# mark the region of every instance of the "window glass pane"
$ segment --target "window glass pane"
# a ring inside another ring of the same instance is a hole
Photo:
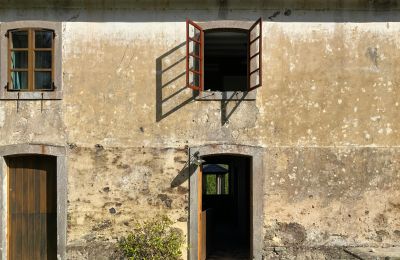
[[[52,66],[52,55],[51,51],[36,51],[35,54],[35,68],[39,69],[40,68],[50,69]]]
[[[189,41],[189,53],[193,54],[197,56],[201,55],[200,54],[200,45],[198,43],[191,41]]]
[[[201,36],[200,32],[201,34],[200,30],[193,26],[189,26],[189,37],[195,39],[195,40],[200,41],[200,36]]]
[[[15,32],[11,32],[12,44],[11,48],[28,48],[28,31],[13,31]]]
[[[51,89],[52,87],[52,81],[51,72],[35,72],[35,89]]]
[[[28,89],[28,72],[24,71],[25,72],[17,72],[13,71],[15,72],[11,72],[11,76],[12,84],[11,88],[15,90],[24,89]]]
[[[260,36],[260,23],[258,23],[250,32],[250,41],[252,41],[259,36]]]
[[[26,51],[12,51],[11,54],[11,68],[14,69],[27,68],[28,64],[28,52]]]
[[[52,48],[53,33],[50,31],[35,31],[35,48]]]
[[[260,71],[256,72],[250,75],[250,88],[253,87],[254,87],[260,84]]]

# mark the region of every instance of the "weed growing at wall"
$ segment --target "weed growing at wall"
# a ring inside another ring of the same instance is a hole
[[[172,227],[173,222],[167,216],[158,216],[150,220],[142,223],[137,223],[133,231],[128,236],[121,238],[118,245],[125,257],[132,260],[170,260],[181,259],[182,254],[181,247],[184,242],[184,238],[182,232],[178,229]]]

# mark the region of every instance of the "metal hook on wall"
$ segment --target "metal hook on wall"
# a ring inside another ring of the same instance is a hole
[[[20,96],[20,92],[17,92],[17,114],[19,111],[19,102]]]
[[[43,95],[44,95],[42,91],[41,96],[41,114],[43,111]]]

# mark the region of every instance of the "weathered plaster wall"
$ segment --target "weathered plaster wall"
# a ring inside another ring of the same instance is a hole
[[[394,10],[398,10],[399,6],[397,0],[373,0],[369,1],[351,0],[310,0],[306,2],[299,0],[272,0],[268,1],[256,0],[249,0],[245,2],[238,0],[221,1],[203,0],[184,1],[170,0],[138,0],[133,4],[128,0],[101,1],[85,0],[68,0],[70,1],[57,0],[35,1],[21,0],[8,1],[4,0],[0,2],[0,8],[10,8],[23,9],[28,7],[43,8],[62,8],[66,9],[87,8],[100,10],[105,9],[122,9],[126,8],[135,9],[156,9],[160,10],[169,9],[175,10],[196,9],[205,9],[212,10],[224,8],[235,9],[256,9],[269,10],[285,8],[289,6],[297,10],[361,10],[365,11]]]
[[[232,143],[265,147],[264,234],[266,257],[292,257],[297,254],[319,258],[325,255],[339,257],[342,253],[334,248],[344,246],[383,246],[398,245],[400,240],[399,203],[399,109],[399,22],[373,13],[357,13],[355,22],[351,20],[351,13],[312,12],[279,14],[276,22],[271,11],[224,11],[162,12],[135,16],[119,10],[105,12],[92,10],[47,12],[43,10],[1,12],[4,21],[30,19],[60,20],[63,24],[63,101],[20,101],[17,108],[17,101],[0,101],[0,145],[31,142],[59,144],[68,146],[68,253],[71,258],[105,258],[113,249],[105,250],[119,236],[130,229],[134,221],[159,212],[166,212],[186,234],[187,230],[188,183],[184,180],[175,181],[187,158],[186,147],[214,143]],[[260,15],[264,17],[263,87],[258,89],[256,101],[228,101],[226,113],[221,112],[222,101],[194,101],[191,91],[184,88],[185,17],[190,15],[202,21],[223,19],[256,20]]]
[[[265,236],[265,248],[267,252],[274,251],[272,247],[295,247],[375,246],[379,247],[398,245],[400,238],[399,197],[399,149],[393,148],[355,148],[351,147],[343,148],[292,148],[274,148],[268,149],[268,159],[265,166],[271,174],[265,178],[266,188],[264,196],[265,218],[266,231]],[[269,255],[285,255],[285,249]]]
[[[66,141],[65,136],[65,129],[62,117],[63,115],[62,106],[62,102],[48,101],[0,101],[0,145],[4,145],[22,143],[38,143],[64,145]]]
[[[65,34],[66,42],[64,67],[66,92],[66,121],[70,125],[68,133],[70,141],[86,144],[100,141],[113,146],[123,140],[123,145],[139,146],[144,144],[178,146],[190,140],[191,145],[207,142],[237,142],[259,145],[315,145],[319,146],[340,145],[398,145],[399,138],[397,115],[399,111],[396,83],[398,79],[398,55],[396,51],[399,43],[397,34],[399,23],[356,24],[310,23],[279,23],[265,22],[264,27],[264,87],[258,90],[256,101],[244,101],[240,103],[227,124],[221,126],[221,102],[193,102],[191,91],[182,89],[185,85],[184,70],[185,40],[184,23],[173,23],[98,24],[67,23]],[[75,69],[83,60],[87,69],[76,71]],[[230,101],[227,108],[229,112],[236,102]],[[89,87],[67,87],[84,85]],[[177,108],[172,114],[167,113]]]
[[[69,166],[69,173],[68,240],[68,254],[73,258],[83,258],[98,259],[102,257],[108,258],[113,249],[103,250],[109,246],[128,231],[132,230],[135,225],[136,221],[147,219],[158,214],[167,214],[172,220],[177,222],[175,226],[181,229],[183,233],[187,233],[188,203],[188,183],[184,174],[177,178],[177,174],[185,164],[187,158],[185,149],[157,149],[145,147],[135,148],[105,148],[99,145],[95,147],[70,147]]]
[[[265,103],[265,116],[260,124],[270,124],[270,132],[263,136],[270,142],[283,145],[370,145],[383,146],[398,145],[399,141],[398,123],[396,119],[399,112],[398,91],[397,86],[399,71],[397,52],[393,52],[399,45],[397,23],[329,24],[299,24],[272,24],[267,31],[273,40],[268,42],[265,51],[267,55],[266,82],[268,90],[262,92],[262,98]]]

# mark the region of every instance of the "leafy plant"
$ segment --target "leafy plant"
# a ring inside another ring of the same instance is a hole
[[[137,223],[133,232],[124,237],[119,241],[118,245],[126,258],[133,260],[172,260],[181,259],[182,254],[181,247],[184,242],[183,234],[179,229],[171,227],[173,223],[167,216],[156,216],[156,217],[148,221],[141,223]]]

